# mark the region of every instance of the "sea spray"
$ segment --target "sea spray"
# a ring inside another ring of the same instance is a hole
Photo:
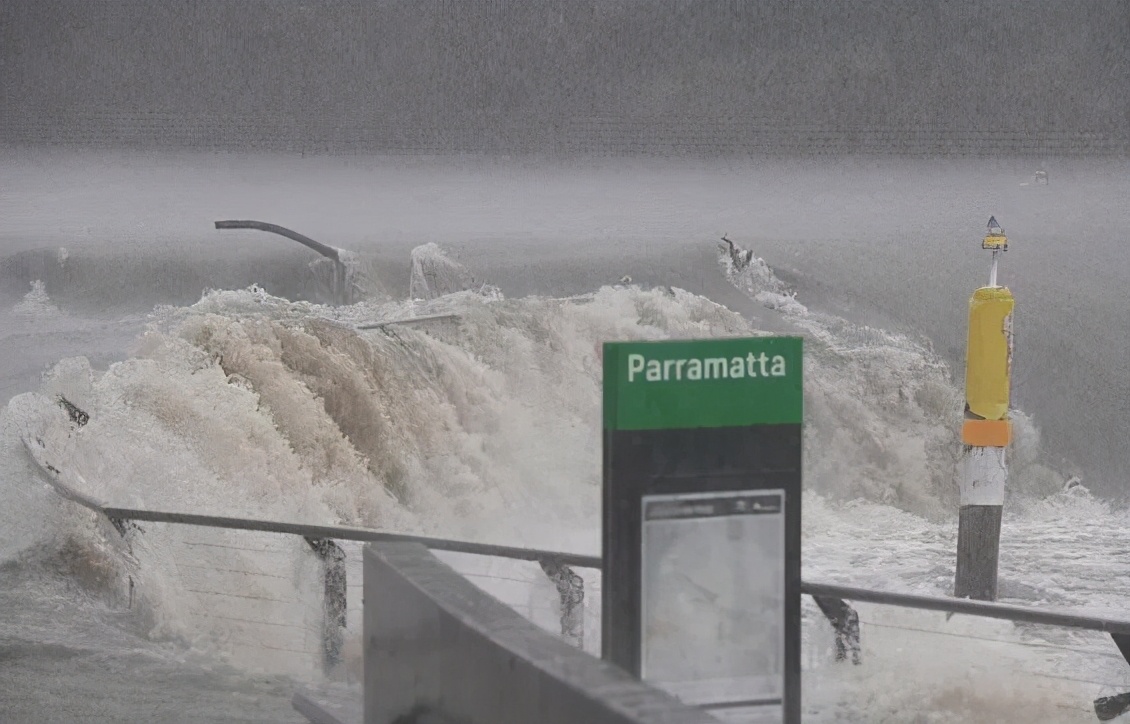
[[[342,311],[280,300],[254,288],[235,292],[209,292],[195,308],[159,308],[131,358],[97,372],[82,358],[63,360],[51,370],[39,391],[18,396],[8,408],[23,410],[25,429],[42,438],[82,494],[117,505],[319,523],[345,523],[409,532],[554,547],[579,530],[591,545],[597,538],[599,495],[599,343],[608,337],[698,336],[749,332],[738,316],[682,291],[603,290],[586,298],[510,300],[474,293],[447,296],[443,302],[460,314],[458,325],[440,324],[423,331],[399,326],[360,333],[344,321]],[[229,603],[221,605],[194,570],[242,571],[254,581],[281,575],[267,559],[273,556],[243,533],[211,531],[205,547],[194,529],[149,524],[130,544],[142,572],[137,578],[139,604],[153,622],[153,634],[231,646]],[[404,304],[359,306],[347,312],[361,320],[405,315]],[[81,404],[90,421],[77,430],[56,400],[60,390]],[[275,623],[302,627],[309,612],[296,608]],[[241,617],[254,621],[264,603],[240,603]],[[284,539],[297,568],[304,560],[301,542]],[[89,531],[89,549],[105,543],[100,531]]]
[[[457,292],[475,288],[475,280],[472,274],[462,265],[454,261],[435,243],[431,242],[414,248],[411,253],[411,265],[409,291],[409,299],[433,299]]]
[[[16,317],[26,320],[42,320],[60,316],[61,312],[48,296],[44,282],[38,279],[31,281],[31,290],[13,307],[12,312]]]
[[[933,350],[930,341],[851,322],[831,314],[810,310],[797,300],[797,293],[781,281],[763,259],[750,254],[739,265],[732,254],[719,253],[718,264],[733,285],[768,308],[779,312],[805,334],[807,359],[824,362],[813,367],[806,401],[813,408],[806,418],[805,484],[839,500],[859,497],[937,518],[951,516],[957,505],[956,475],[961,445],[959,434],[964,399],[960,383],[946,363]],[[1042,462],[1038,429],[1031,417],[1017,409],[1013,412],[1009,498],[1043,497],[1054,492],[1065,478]]]
[[[121,505],[323,523],[341,523],[483,541],[597,552],[599,539],[601,343],[611,339],[693,338],[760,334],[743,317],[707,299],[678,288],[642,289],[628,284],[573,297],[508,299],[495,292],[462,291],[420,300],[372,301],[336,308],[279,299],[258,288],[208,292],[196,305],[156,309],[131,358],[98,371],[81,359],[64,360],[48,374],[40,391],[15,398],[6,412],[48,439],[93,496]],[[960,398],[944,367],[916,342],[806,311],[783,314],[806,337],[806,485],[810,499],[847,504],[815,518],[806,511],[806,548],[816,527],[842,549],[845,571],[875,570],[876,586],[897,577],[910,582],[934,569],[939,539],[943,546],[956,437],[949,417],[960,414]],[[310,654],[286,636],[312,636],[319,602],[295,599],[316,589],[317,561],[299,538],[204,530],[151,524],[130,540],[139,606],[144,607],[154,636],[174,637],[225,652],[252,646],[232,616],[281,626],[278,641],[258,632],[251,643],[292,650],[288,656],[245,655],[241,661],[270,669]],[[849,520],[887,540],[893,535],[922,539],[922,548],[889,545],[885,562],[870,560],[885,548],[872,542],[864,554],[843,524]],[[65,526],[93,549],[108,545],[88,514],[74,514]],[[355,324],[439,314],[457,314],[455,319],[358,331]],[[224,571],[244,571],[231,585],[257,593],[238,604],[208,591],[236,574]],[[91,416],[78,431],[55,397],[63,391]],[[935,586],[943,586],[948,571],[937,569]],[[820,570],[836,570],[834,556]]]
[[[758,334],[742,317],[709,300],[679,289],[626,287],[607,287],[580,297],[508,299],[469,292],[450,294],[423,305],[364,303],[345,309],[281,300],[258,289],[210,292],[194,307],[158,309],[132,357],[97,373],[65,360],[58,369],[75,369],[74,391],[91,420],[76,432],[56,412],[51,383],[37,396],[64,462],[81,474],[90,495],[121,505],[323,523],[340,523],[497,542],[555,547],[564,535],[582,534],[592,552],[599,538],[600,470],[600,345],[606,340],[710,337]],[[941,477],[930,450],[944,449],[950,425],[926,419],[923,366],[885,372],[874,348],[837,349],[825,339],[809,344],[806,480],[811,489],[937,512]],[[439,310],[458,313],[458,321],[360,332],[352,324]],[[917,412],[911,417],[886,412],[892,404]],[[912,355],[899,360],[905,365],[922,361]]]

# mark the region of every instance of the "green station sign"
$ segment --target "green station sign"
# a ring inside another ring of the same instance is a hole
[[[733,720],[799,724],[801,715],[800,601],[803,416],[803,340],[799,337],[754,336],[738,338],[609,342],[604,345],[603,391],[604,395],[602,569],[602,658],[683,700]]]
[[[606,430],[651,430],[738,427],[754,425],[801,424],[803,409],[803,384],[802,337],[746,337],[634,342],[612,342],[604,344],[604,426]]]

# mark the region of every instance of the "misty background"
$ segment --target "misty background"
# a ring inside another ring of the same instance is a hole
[[[394,512],[377,494],[415,479],[416,523],[449,535],[566,551],[599,544],[597,344],[618,334],[726,334],[741,317],[759,331],[809,334],[813,474],[807,476],[805,575],[855,585],[949,595],[956,508],[954,474],[970,293],[989,279],[984,224],[994,214],[1011,238],[1000,278],[1017,296],[1012,402],[1041,432],[1014,446],[1001,560],[1001,595],[1022,602],[1125,615],[1130,524],[1130,293],[1130,0],[0,0],[0,402],[0,720],[66,711],[78,718],[170,719],[190,710],[197,720],[293,717],[290,685],[256,669],[292,666],[292,633],[320,616],[320,601],[288,608],[246,597],[249,569],[283,582],[312,559],[301,540],[291,554],[195,545],[201,530],[147,524],[128,568],[144,576],[129,614],[89,597],[115,531],[93,526],[39,483],[17,433],[45,423],[99,498],[164,509],[331,523],[327,510]],[[882,711],[931,711],[937,720],[1043,721],[1069,710],[1091,719],[1090,696],[1128,689],[1125,665],[1104,636],[1093,646],[1072,636],[1059,654],[1019,629],[996,677],[968,664],[1003,654],[999,627],[965,627],[924,639],[886,617],[871,635],[868,676],[817,680],[819,688],[873,722]],[[336,326],[431,307],[408,300],[415,253],[438,269],[452,266],[503,292],[505,303],[441,299],[467,318],[424,334],[337,336]],[[214,229],[216,219],[268,220],[353,253],[370,298],[358,306],[305,308],[280,301],[328,301],[318,254],[269,233]],[[738,280],[719,268],[723,232],[766,262]],[[78,438],[48,396],[74,386],[93,421]],[[233,646],[250,655],[248,669],[222,669],[216,655]],[[1097,497],[1058,494],[1072,473]],[[394,517],[363,524],[400,531]],[[299,583],[295,597],[322,590]]]
[[[1125,154],[1130,145],[1130,3],[1126,0],[975,0],[970,2],[845,0],[398,0],[318,2],[230,0],[6,0],[0,4],[0,140],[24,144],[54,143],[342,153],[736,154]]]
[[[1037,416],[1048,452],[1069,471],[1081,465],[1121,496],[1130,466],[1122,441],[1129,412],[1125,231],[1130,225],[1124,162],[1130,149],[1130,0],[764,0],[397,0],[314,2],[270,0],[5,0],[0,3],[0,144],[8,149],[0,179],[1,292],[18,299],[40,278],[50,298],[107,309],[129,288],[138,303],[187,303],[209,284],[244,286],[305,257],[272,241],[225,241],[224,258],[205,268],[204,259],[217,247],[213,219],[260,217],[331,243],[405,260],[412,246],[434,240],[473,255],[496,277],[532,280],[506,293],[572,293],[545,261],[570,258],[585,289],[631,272],[641,283],[677,283],[701,294],[717,235],[727,230],[769,262],[809,305],[890,329],[928,336],[962,381],[967,296],[988,268],[978,244],[989,214],[996,214],[1021,253],[1008,255],[1001,272],[1018,299],[1014,403]],[[559,165],[473,169],[448,163],[459,153],[493,158],[615,156],[604,169],[569,170]],[[52,147],[206,152],[188,160],[151,154],[61,157],[43,151]],[[75,254],[85,243],[102,242],[114,253],[84,258],[86,283],[77,285],[79,256],[64,267],[56,259],[61,244]],[[697,157],[758,159],[726,167],[667,164]],[[441,159],[410,171],[380,159],[386,156]],[[1052,186],[1019,188],[1038,168],[1048,168]],[[1094,290],[1063,292],[1085,280]],[[618,271],[594,281],[601,265]]]

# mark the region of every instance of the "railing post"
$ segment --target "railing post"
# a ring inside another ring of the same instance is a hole
[[[838,598],[821,596],[813,596],[814,601],[835,629],[835,661],[845,661],[850,651],[853,664],[857,665],[861,664],[861,644],[858,614],[853,608],[842,599]]]
[[[344,550],[333,539],[303,537],[322,561],[324,574],[323,630],[323,665],[327,671],[339,662],[344,641],[344,630],[346,626],[346,602],[347,585]]]
[[[1118,717],[1130,710],[1130,692],[1096,698],[1093,703],[1096,715],[1100,721],[1107,721]],[[1130,664],[1130,635],[1117,633],[1110,633],[1113,640],[1125,660]]]
[[[126,519],[108,516],[105,516],[118,533],[126,548],[126,553],[136,566],[136,561],[133,557],[132,536],[133,531],[141,531],[142,529],[135,523]],[[131,571],[127,576],[128,591],[127,608],[131,611],[134,599],[135,585],[134,578]]]
[[[538,560],[541,568],[555,585],[560,596],[561,612],[561,636],[579,648],[583,649],[584,641],[584,622],[583,618],[584,580],[571,569],[556,558],[545,558]]]

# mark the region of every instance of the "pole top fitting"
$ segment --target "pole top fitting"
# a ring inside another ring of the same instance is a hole
[[[1008,251],[1008,241],[1001,227],[995,218],[995,216],[991,216],[987,225],[988,230],[986,235],[983,239],[982,248],[994,251]]]

